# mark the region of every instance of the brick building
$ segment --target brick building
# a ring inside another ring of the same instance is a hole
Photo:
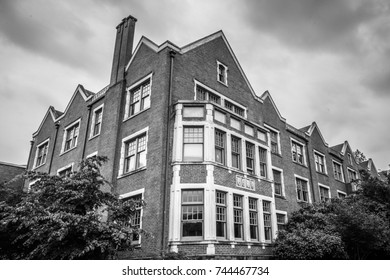
[[[276,106],[269,92],[260,94],[255,93],[222,31],[217,32],[183,47],[179,47],[168,41],[159,46],[143,36],[133,50],[133,41],[136,19],[129,16],[118,25],[117,29],[110,84],[97,93],[90,92],[80,84],[62,113],[50,106],[33,138],[27,169],[62,175],[75,169],[82,159],[95,154],[107,156],[109,160],[102,169],[103,176],[110,181],[121,198],[142,197],[148,205],[140,210],[139,225],[155,237],[151,239],[138,240],[140,251],[153,252],[171,251],[212,258],[267,258],[271,253],[271,244],[278,231],[286,222],[290,213],[306,203],[313,203],[347,195],[354,190],[352,180],[358,178],[358,168],[348,141],[335,146],[328,145],[315,122],[300,130],[287,123]]]
[[[0,201],[4,200],[7,196],[5,192],[2,192],[8,189],[14,190],[16,193],[22,191],[23,187],[24,180],[23,179],[18,177],[18,175],[20,175],[27,170],[25,165],[20,165],[9,163],[4,162],[0,162],[0,185],[5,188],[4,189],[0,188]]]

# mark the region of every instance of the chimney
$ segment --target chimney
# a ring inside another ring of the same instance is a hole
[[[131,57],[132,53],[134,35],[135,27],[135,23],[137,19],[131,16],[127,16],[129,17],[123,19],[121,23],[116,27],[117,31],[116,36],[114,51],[112,69],[111,73],[110,86],[123,79],[126,65],[129,61]]]

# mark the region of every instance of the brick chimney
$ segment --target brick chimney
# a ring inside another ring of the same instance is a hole
[[[111,73],[110,86],[121,80],[124,79],[124,74],[126,65],[129,61],[131,57],[133,45],[135,26],[137,19],[131,16],[127,16],[129,17],[124,18],[120,24],[116,27],[117,31],[116,36],[114,51],[112,69]]]

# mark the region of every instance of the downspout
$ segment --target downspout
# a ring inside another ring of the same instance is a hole
[[[315,201],[314,188],[314,184],[312,170],[310,160],[311,158],[309,154],[309,149],[308,145],[309,141],[307,139],[306,141],[306,145],[307,159],[309,171],[310,176],[311,190],[313,195],[313,199],[312,203],[316,202]]]
[[[82,154],[82,160],[84,159],[85,155],[86,145],[88,137],[88,129],[90,125],[91,111],[92,104],[90,104],[87,106],[88,110],[88,116],[87,123],[86,134],[84,140]]]
[[[52,154],[50,160],[48,173],[49,175],[51,171],[52,163],[53,159],[56,145],[58,133],[59,127],[60,126],[58,122],[56,124],[55,122],[56,131],[53,145]]]
[[[172,94],[173,74],[174,58],[177,53],[172,50],[169,51],[170,60],[169,85],[168,84],[169,90],[167,112],[167,125],[166,136],[165,159],[164,171],[165,177],[164,175],[163,190],[163,199],[162,204],[163,202],[162,231],[162,238],[161,242],[162,254],[165,255],[166,239],[165,233],[166,229],[166,222],[168,219],[166,218],[167,212],[166,208],[167,206],[167,196],[169,195],[168,191],[170,186],[169,185],[169,176],[168,171],[170,139],[171,133],[170,134],[171,115],[170,117],[171,112]]]

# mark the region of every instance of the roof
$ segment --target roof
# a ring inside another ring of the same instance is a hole
[[[0,161],[0,165],[5,165],[14,167],[24,169],[26,169],[27,166],[25,165],[21,165],[10,163]]]
[[[318,133],[319,134],[322,141],[327,148],[329,146],[327,142],[325,140],[316,122],[312,122],[312,124],[308,126],[306,126],[300,129],[298,129],[306,134],[306,135],[311,136],[314,130],[316,129]]]

